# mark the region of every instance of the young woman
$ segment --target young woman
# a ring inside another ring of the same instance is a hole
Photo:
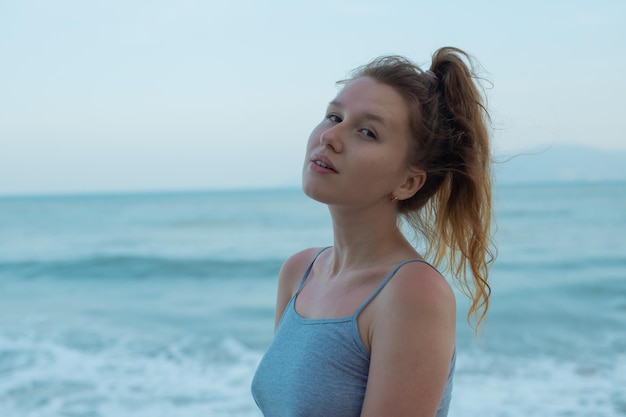
[[[490,251],[491,194],[490,155],[485,111],[468,55],[456,48],[442,48],[434,54],[430,70],[424,71],[406,59],[397,56],[381,57],[355,71],[329,106],[326,115],[309,137],[303,172],[303,190],[308,196],[329,206],[335,239],[333,247],[305,249],[289,258],[280,270],[274,340],[260,363],[252,384],[253,397],[266,417],[446,416],[449,404],[455,360],[455,296],[449,284],[426,259],[436,266],[443,264],[472,303],[467,319],[474,318],[477,328],[486,314],[490,290],[487,279]],[[423,256],[415,250],[398,227],[402,218],[422,237],[427,248]]]

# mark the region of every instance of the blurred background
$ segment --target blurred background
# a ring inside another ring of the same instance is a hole
[[[500,161],[527,150],[554,158],[553,170],[534,173],[534,158],[523,157],[527,170],[515,172],[515,179],[579,179],[626,178],[625,166],[626,143],[619,125],[623,111],[626,30],[621,23],[626,7],[623,1],[529,1],[521,3],[480,1],[415,2],[411,1],[192,1],[0,1],[0,89],[0,194],[77,192],[216,189],[298,186],[304,142],[336,92],[335,81],[345,78],[350,70],[382,54],[403,54],[428,68],[433,51],[448,44],[465,50],[481,61],[495,132],[494,148]]]
[[[379,54],[402,54],[427,68],[434,50],[446,45],[458,46],[478,58],[493,124],[498,258],[492,268],[493,303],[481,339],[475,339],[465,321],[466,302],[459,293],[457,377],[450,416],[626,416],[626,139],[620,126],[626,93],[625,2],[617,1],[488,2],[252,1],[0,1],[0,368],[0,416],[259,416],[248,389],[254,369],[272,336],[276,273],[285,257],[304,247],[333,244],[327,208],[305,198],[299,190],[304,143],[338,89],[334,83]]]

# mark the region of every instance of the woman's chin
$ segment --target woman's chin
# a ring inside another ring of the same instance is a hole
[[[303,181],[302,185],[302,189],[305,195],[314,200],[321,203],[328,204],[332,203],[332,198],[325,193],[310,184]]]

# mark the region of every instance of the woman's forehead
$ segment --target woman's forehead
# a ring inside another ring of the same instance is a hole
[[[348,82],[344,87],[330,103],[330,105],[356,113],[360,113],[368,118],[388,123],[393,122],[404,122],[408,121],[408,108],[402,96],[391,86],[381,83],[370,77],[360,77]]]

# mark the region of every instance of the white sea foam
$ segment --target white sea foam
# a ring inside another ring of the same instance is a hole
[[[261,353],[249,349],[233,339],[217,341],[202,338],[177,340],[165,343],[148,340],[116,340],[96,338],[96,342],[87,341],[89,333],[45,339],[41,338],[13,337],[0,339],[0,415],[7,417],[80,416],[115,417],[129,415],[144,417],[178,416],[193,417],[208,416],[251,417],[260,415],[250,395],[249,385]],[[459,352],[450,417],[593,416],[617,417],[626,415],[626,354],[602,364],[556,360],[552,358],[495,356]]]
[[[248,390],[252,375],[261,355],[249,350],[234,340],[228,339],[217,343],[206,340],[184,340],[168,344],[132,341],[120,341],[95,349],[81,349],[56,340],[37,340],[21,338],[0,341],[0,368],[2,375],[0,379],[0,415],[5,417],[48,416],[122,416],[127,415],[152,417],[169,416],[238,416],[243,417],[260,416]]]
[[[565,416],[577,417],[588,416],[618,417],[626,415],[626,355],[622,355],[604,364],[594,364],[583,362],[561,362],[553,358],[487,357],[465,356],[461,355],[459,359],[452,402],[449,417],[519,417],[538,416],[542,417]]]

